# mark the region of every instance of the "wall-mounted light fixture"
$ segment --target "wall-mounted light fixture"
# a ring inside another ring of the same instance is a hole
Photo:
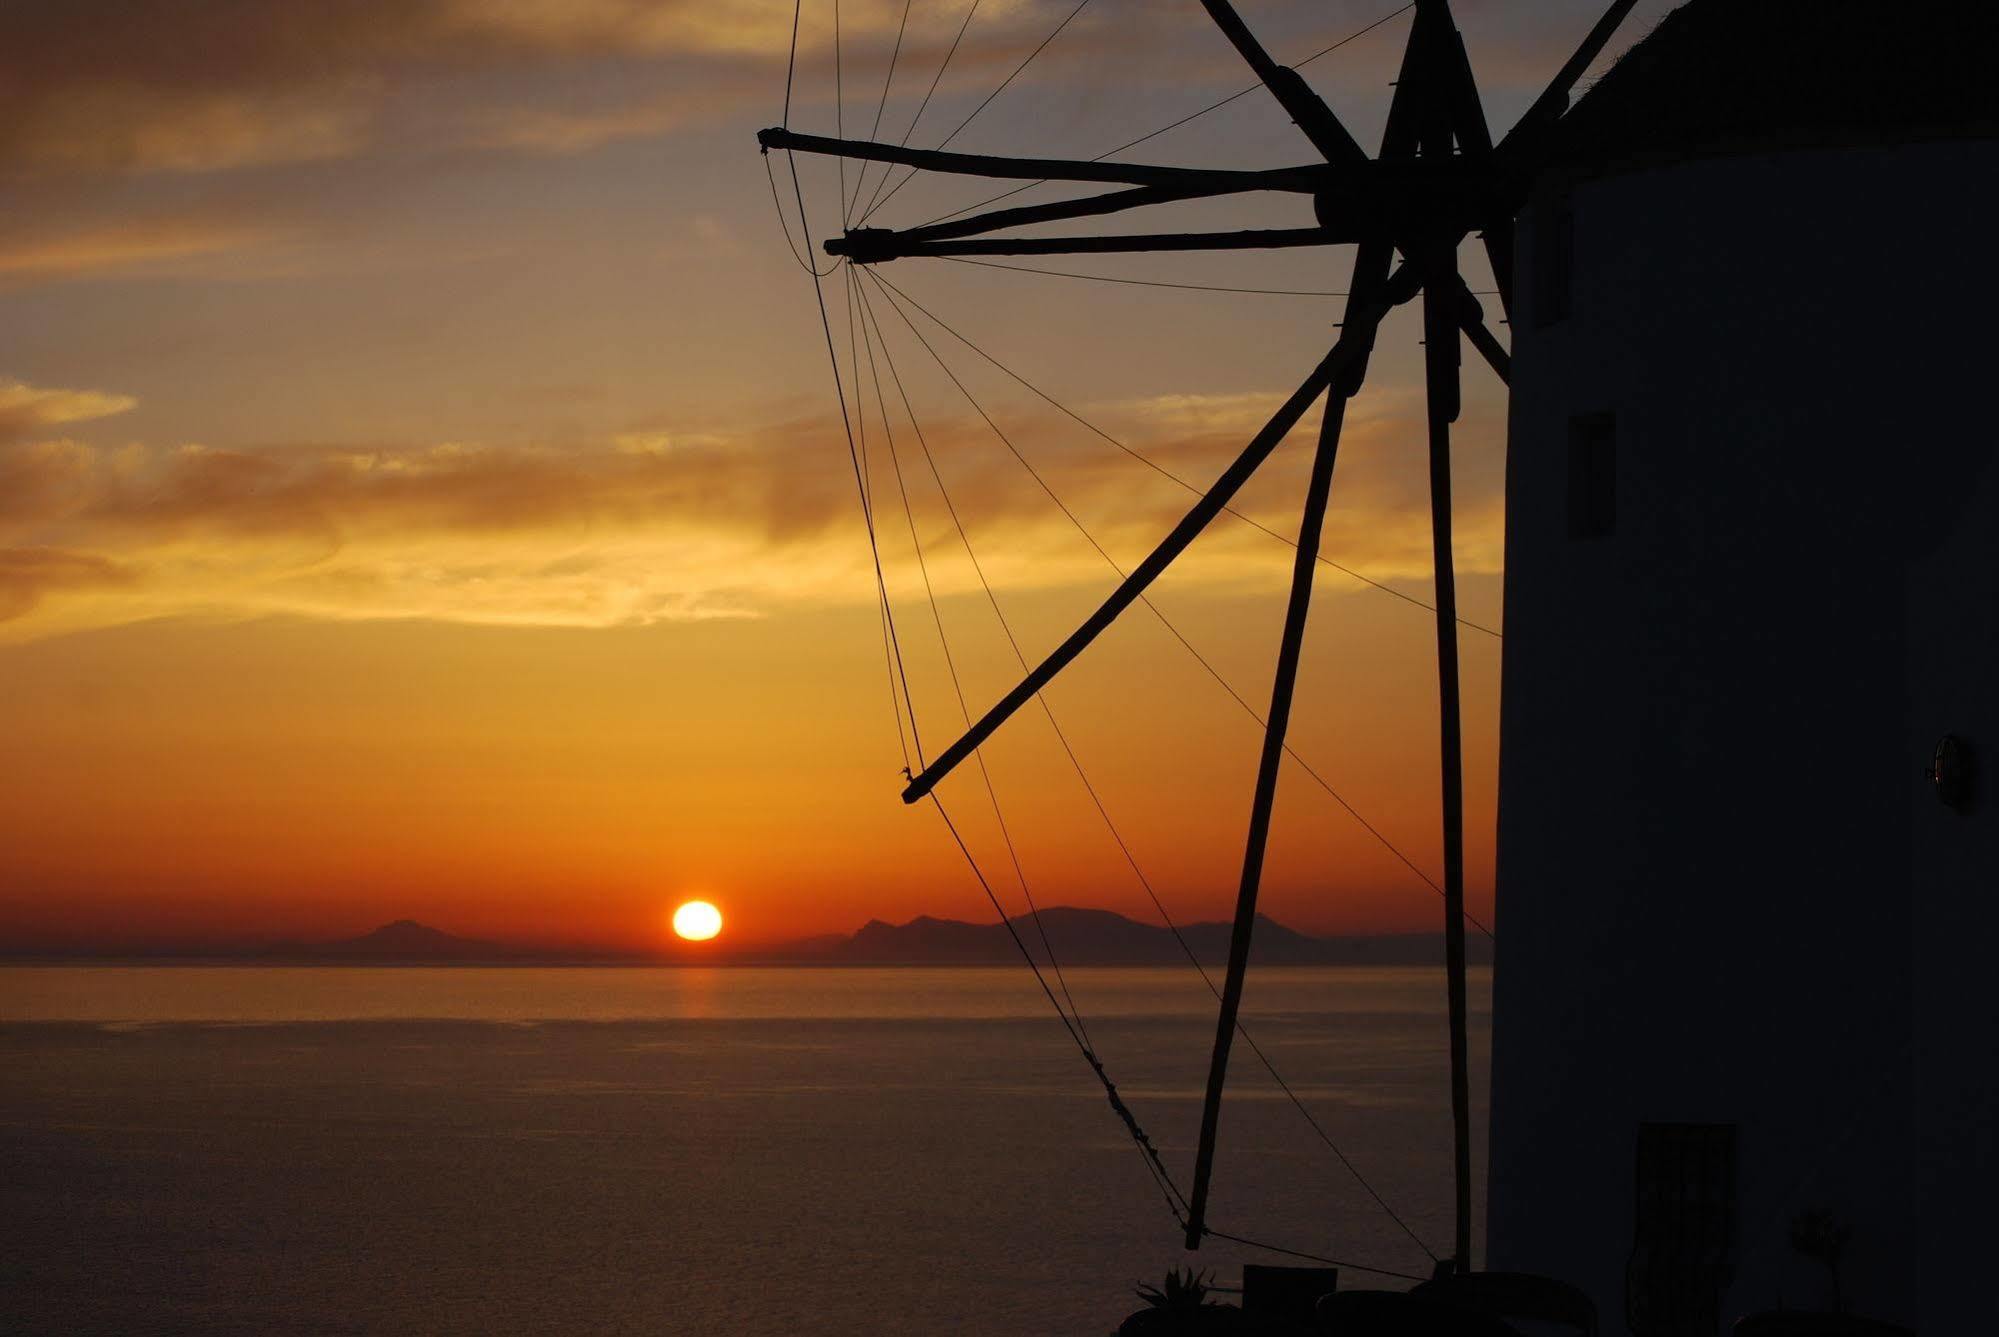
[[[1959,813],[1969,811],[1975,778],[1974,760],[1970,749],[1966,743],[1954,735],[1946,734],[1938,741],[1927,773],[1941,802]]]

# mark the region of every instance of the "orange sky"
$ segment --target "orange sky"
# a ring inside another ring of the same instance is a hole
[[[348,935],[405,915],[465,934],[632,947],[656,941],[672,904],[697,893],[721,904],[737,941],[780,939],[921,914],[991,918],[932,811],[904,806],[866,542],[808,283],[783,247],[752,133],[777,119],[791,6],[586,0],[311,6],[233,0],[206,6],[25,4],[0,58],[0,711],[0,946]],[[1117,287],[912,260],[888,275],[930,309],[1121,440],[1201,483],[1211,478],[1326,348],[1338,301]],[[1078,662],[1049,698],[1139,860],[1180,920],[1229,914],[1257,742],[1256,727],[1142,609]],[[1424,611],[1326,571],[1302,675],[1296,748],[1397,847],[1437,874],[1434,640]],[[953,147],[1087,157],[1235,91],[1246,75],[1201,15],[1100,0]],[[886,310],[887,339],[952,495],[1028,653],[1050,649],[1115,578]],[[1371,386],[1349,419],[1326,552],[1418,599],[1429,582],[1416,332],[1406,312],[1389,321]],[[1281,790],[1264,908],[1310,931],[1433,928],[1437,897],[1296,769]],[[1189,499],[931,329],[940,353],[1120,564],[1135,563]],[[1023,713],[987,751],[1036,898],[1153,914],[1038,716]],[[1262,710],[1290,551],[1226,517],[1157,590],[1156,604]],[[1457,470],[1463,612],[1497,628],[1504,399],[1470,358]],[[1507,123],[1593,16],[1595,4],[1464,4],[1456,7],[1497,124]],[[975,713],[1017,673],[927,473],[911,469],[911,504]],[[911,143],[941,139],[1070,6],[1020,0],[984,11]],[[1471,908],[1489,911],[1498,640],[1465,632]],[[927,745],[948,742],[957,717],[900,511],[883,512],[884,551]],[[1156,162],[1305,162],[1310,150],[1260,93],[1149,146]],[[1048,266],[1232,287],[1339,288],[1347,254],[1301,252]],[[1375,136],[1406,20],[1396,20],[1308,70],[1364,141]],[[848,130],[872,116],[899,5],[849,0],[843,56]],[[1390,3],[1244,5],[1279,52],[1311,52],[1396,8]],[[906,125],[963,7],[918,4],[883,136]],[[1294,532],[1309,429],[1280,452],[1240,505],[1276,530]],[[809,6],[794,126],[832,129],[831,34]],[[918,181],[877,220],[906,225],[983,197],[978,183]],[[942,791],[992,873],[1006,863],[973,773]],[[1189,211],[1199,226],[1290,222],[1283,204]],[[825,233],[838,185],[807,171]]]

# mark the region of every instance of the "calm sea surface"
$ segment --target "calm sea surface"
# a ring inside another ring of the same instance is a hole
[[[27,1333],[1108,1333],[1136,1305],[1131,1286],[1186,1261],[1172,1217],[1087,1067],[1025,970],[148,968],[0,968],[0,1331]],[[1449,1244],[1449,1135],[1442,978],[1431,970],[1267,969],[1250,977],[1249,1030],[1324,1128],[1431,1249]],[[1216,1228],[1358,1263],[1427,1273],[1426,1254],[1364,1193],[1243,1045],[1237,1045],[1211,1212]],[[1186,1189],[1213,1026],[1214,1000],[1190,969],[1070,970],[1068,981],[1110,1075]],[[1490,975],[1473,973],[1473,1092],[1483,1094]],[[1282,1258],[1211,1242],[1197,1260],[1232,1285],[1240,1262]]]

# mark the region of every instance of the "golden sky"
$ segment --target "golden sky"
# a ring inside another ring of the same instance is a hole
[[[785,248],[753,132],[779,119],[793,6],[773,0],[29,1],[12,5],[0,58],[0,738],[0,945],[131,943],[348,934],[406,915],[462,933],[632,947],[656,940],[673,903],[696,893],[720,903],[739,942],[851,929],[870,917],[992,917],[931,810],[905,807],[865,533],[809,282]],[[916,259],[886,274],[917,301],[1119,441],[1205,485],[1326,349],[1338,300],[1114,286]],[[1225,918],[1232,904],[1258,729],[1144,609],[1133,611],[1048,694],[1091,778],[1177,919]],[[1434,638],[1426,612],[1330,569],[1322,573],[1293,740],[1321,776],[1432,877],[1438,866]],[[1238,90],[1248,76],[1195,4],[1095,0],[955,142],[966,151],[1090,157]],[[886,341],[973,544],[1029,656],[1050,649],[1116,577],[877,296]],[[1394,590],[1428,599],[1429,558],[1417,335],[1407,311],[1392,319],[1342,448],[1326,554]],[[1120,565],[1132,565],[1187,505],[1188,495],[1047,406],[911,311],[946,363]],[[1297,769],[1282,786],[1264,908],[1317,932],[1434,928],[1437,897]],[[987,752],[1036,899],[1154,915],[1038,714],[1022,713]],[[1156,589],[1156,605],[1246,699],[1264,709],[1290,549],[1227,516]],[[1015,667],[890,388],[914,519],[974,713],[1012,684]],[[836,90],[830,4],[806,3],[793,127],[867,133],[903,6],[845,0]],[[1504,398],[1471,356],[1456,464],[1462,612],[1499,628]],[[1496,126],[1507,125],[1595,17],[1596,3],[1461,3],[1456,8]],[[941,140],[1074,5],[985,0],[910,143]],[[947,743],[959,722],[899,501],[879,526],[926,745]],[[1311,150],[1260,91],[1126,157],[1237,166],[1307,162]],[[1345,251],[1102,260],[1046,268],[1235,287],[1338,289]],[[1498,639],[1465,631],[1471,907],[1489,910]],[[1406,15],[1307,69],[1364,143],[1377,135]],[[1297,59],[1395,10],[1394,2],[1242,4],[1279,57]],[[900,136],[965,15],[958,3],[914,3],[881,134]],[[1238,503],[1270,528],[1294,533],[1314,414]],[[1003,188],[922,178],[875,221],[914,224]],[[1283,202],[1200,206],[1138,227],[1296,224]],[[1007,865],[971,771],[942,791],[995,875]],[[821,236],[840,212],[832,169],[808,164],[803,183]],[[891,488],[871,384],[863,394],[879,488]],[[1652,3],[1625,26],[1628,44],[1666,7]]]

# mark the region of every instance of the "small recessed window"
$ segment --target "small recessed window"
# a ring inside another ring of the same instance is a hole
[[[1535,279],[1533,314],[1536,326],[1549,326],[1570,316],[1574,260],[1574,215],[1569,201],[1564,199],[1545,208],[1536,222],[1534,251]]]
[[[1615,414],[1595,413],[1572,418],[1569,429],[1568,525],[1570,538],[1581,540],[1606,538],[1615,532],[1617,488],[1617,438]]]

